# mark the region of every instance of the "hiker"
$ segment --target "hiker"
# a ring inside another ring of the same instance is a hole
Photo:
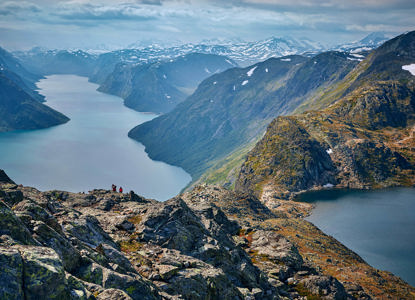
[[[121,193],[123,193],[123,188],[121,186],[119,189],[120,194]]]
[[[115,192],[116,192],[116,185],[112,184],[112,191]]]

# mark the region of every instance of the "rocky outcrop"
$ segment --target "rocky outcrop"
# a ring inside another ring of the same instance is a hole
[[[43,192],[9,183],[1,183],[0,217],[0,278],[4,283],[0,288],[0,297],[6,299],[230,299],[301,299],[305,296],[319,297],[323,299],[352,299],[346,288],[334,277],[324,273],[315,265],[304,258],[298,247],[280,232],[282,227],[270,225],[277,220],[288,220],[285,216],[294,215],[291,211],[300,211],[302,206],[290,209],[291,213],[284,214],[277,209],[270,210],[253,195],[235,193],[217,187],[199,186],[191,192],[183,194],[162,203],[143,198],[133,193],[123,194],[102,190],[96,190],[83,194],[55,191]],[[366,295],[360,285],[349,288],[357,295]]]

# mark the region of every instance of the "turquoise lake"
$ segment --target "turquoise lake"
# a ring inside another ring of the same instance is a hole
[[[349,192],[331,191],[306,195],[302,200],[313,203],[315,208],[307,219],[327,234],[331,235],[361,256],[364,260],[375,268],[389,271],[399,276],[415,287],[415,189],[407,188],[392,189],[369,191],[353,191]]]
[[[88,82],[88,78],[71,75],[52,75],[38,82],[39,91],[46,97],[47,105],[63,113],[71,119],[68,123],[47,129],[0,133],[0,166],[16,183],[34,187],[42,191],[54,189],[76,192],[86,192],[95,188],[111,189],[111,184],[123,187],[125,193],[131,190],[140,195],[159,200],[165,200],[178,194],[192,178],[183,169],[149,159],[144,150],[145,146],[127,137],[128,131],[137,125],[152,119],[157,115],[136,112],[124,106],[121,98],[96,91],[98,85]]]

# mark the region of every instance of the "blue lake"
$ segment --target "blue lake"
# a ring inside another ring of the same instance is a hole
[[[357,253],[367,262],[375,268],[390,271],[415,287],[415,189],[407,188],[392,189],[369,191],[353,191],[349,192],[335,191],[305,195],[301,200],[313,203],[315,208],[307,219],[318,227],[324,232],[332,236]]]
[[[71,75],[52,75],[38,82],[40,93],[46,96],[47,105],[63,113],[71,119],[68,123],[47,129],[0,133],[0,166],[16,183],[35,187],[42,191],[56,189],[77,192],[87,191],[96,188],[110,189],[112,183],[122,186],[125,192],[132,190],[143,196],[160,200],[165,200],[178,194],[192,178],[181,168],[151,160],[144,151],[144,146],[128,137],[127,132],[137,125],[156,117],[156,115],[136,112],[124,106],[121,98],[96,91],[98,85],[88,82],[87,78]]]

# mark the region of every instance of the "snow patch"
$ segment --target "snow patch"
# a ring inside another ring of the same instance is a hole
[[[169,98],[170,100],[171,96],[166,94],[165,95],[168,100]]]
[[[164,73],[163,78],[166,79],[167,79],[167,77]]]
[[[356,61],[363,61],[363,59],[355,58],[347,57],[347,60]]]
[[[230,60],[226,59],[225,61],[230,64],[233,65],[233,64]]]
[[[213,82],[213,85],[216,85],[217,83],[217,81]]]
[[[280,59],[280,60],[285,62],[289,62],[292,60],[290,58],[286,58],[284,59]]]
[[[327,154],[332,154],[333,152],[333,151],[330,147],[327,151],[326,149]]]
[[[247,84],[247,83],[250,81],[246,80],[244,81],[243,81],[241,85],[243,86]]]
[[[256,65],[255,67],[254,67],[251,69],[246,73],[248,77],[251,77],[252,76],[254,72],[257,67]]]
[[[207,68],[205,67],[204,71],[207,73],[211,73],[211,71]]]
[[[326,184],[322,186],[325,188],[332,188],[335,186],[333,184],[329,183]]]
[[[411,74],[415,76],[415,64],[409,64],[411,65],[406,65],[402,66],[402,69],[405,70],[409,71]]]
[[[366,57],[360,54],[352,53],[350,54],[353,56],[359,58],[364,58]]]
[[[314,64],[317,64],[316,60],[315,62],[314,60]]]
[[[236,86],[234,84],[233,89],[233,91],[236,91]]]

